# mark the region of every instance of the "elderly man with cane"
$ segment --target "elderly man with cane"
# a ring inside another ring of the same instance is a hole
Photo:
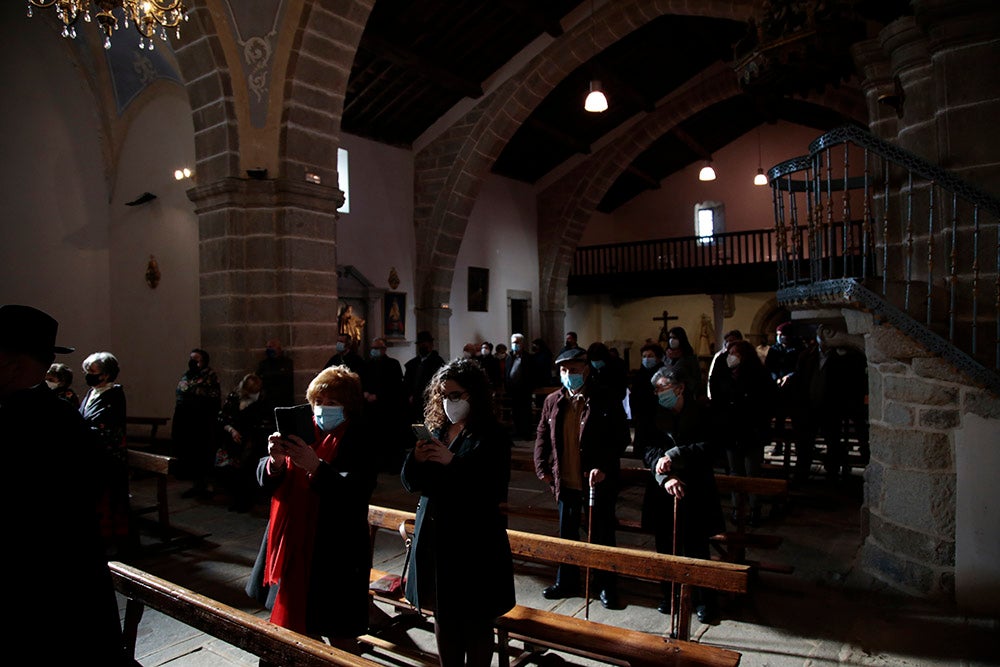
[[[686,385],[678,375],[667,368],[655,373],[651,381],[657,397],[656,411],[644,422],[636,424],[634,449],[642,452],[644,461],[651,470],[651,480],[643,505],[643,524],[654,531],[657,552],[706,559],[710,558],[709,537],[724,530],[725,523],[714,478],[713,451],[704,440],[703,420],[699,417],[697,404],[686,390]],[[718,616],[714,591],[695,589],[692,595],[699,621],[707,624]],[[663,599],[657,609],[663,614],[671,613],[672,626],[676,612],[676,600],[672,588],[663,582]]]
[[[538,425],[534,453],[534,463],[537,476],[549,485],[558,504],[559,516],[559,537],[579,541],[585,493],[593,490],[594,502],[588,513],[588,540],[598,544],[615,545],[615,510],[620,472],[620,458],[628,443],[623,403],[589,381],[589,365],[585,350],[574,348],[561,353],[555,363],[559,368],[562,387],[546,396]],[[580,572],[577,566],[559,565],[555,583],[542,591],[545,599],[559,599],[577,595],[580,591]],[[597,572],[594,579],[602,606],[609,609],[620,608],[615,574],[606,572]]]

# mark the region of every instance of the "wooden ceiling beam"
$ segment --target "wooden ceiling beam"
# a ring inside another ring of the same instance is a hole
[[[675,126],[669,131],[674,137],[685,145],[702,159],[707,160],[711,160],[711,153],[692,136],[688,133],[679,127]]]
[[[540,120],[534,116],[529,116],[526,124],[532,129],[537,130],[551,139],[576,153],[588,155],[591,153],[591,149],[590,144],[579,140],[575,137],[566,132]]]
[[[660,180],[643,170],[637,167],[632,163],[627,167],[625,171],[641,180],[644,183],[651,189],[660,189]]]
[[[522,20],[534,29],[542,31],[557,39],[564,33],[560,22],[545,11],[546,3],[535,0],[501,0],[501,4],[513,12]]]
[[[477,99],[484,95],[481,84],[463,77],[404,46],[400,45],[381,35],[365,30],[359,47],[367,50],[376,56],[408,69],[421,76],[467,97]]]

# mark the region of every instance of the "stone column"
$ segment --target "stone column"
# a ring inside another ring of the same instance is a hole
[[[1000,114],[1000,78],[996,75],[1000,67],[1000,5],[993,0],[918,0],[914,3],[917,22],[927,35],[931,70],[934,84],[933,99],[935,127],[939,142],[937,153],[939,165],[992,193],[1000,192],[1000,167],[990,147],[992,142],[983,140],[996,135],[995,123]]]
[[[329,356],[337,334],[337,296],[336,210],[344,200],[341,190],[299,181],[227,178],[189,190],[188,197],[195,203],[200,233],[200,292],[202,345],[212,356],[212,363],[226,392],[230,390],[241,376],[255,369],[267,338],[277,336],[295,363],[295,396],[304,400],[305,387]]]
[[[550,347],[554,352],[560,350],[563,345],[565,333],[565,319],[566,313],[564,309],[547,309],[543,307],[539,311],[540,324],[539,322],[540,336]],[[529,337],[529,342],[532,336],[525,331],[525,335]]]
[[[434,339],[435,348],[446,361],[450,361],[450,319],[453,311],[449,308],[435,307],[421,307],[417,305],[414,310],[417,328],[413,336],[415,341],[416,332],[425,330],[430,331]]]

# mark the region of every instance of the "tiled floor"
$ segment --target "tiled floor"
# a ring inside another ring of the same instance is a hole
[[[834,487],[818,479],[795,491],[781,515],[768,518],[758,530],[784,537],[778,550],[749,554],[754,559],[795,566],[792,574],[760,572],[750,596],[723,600],[723,619],[715,625],[702,625],[693,619],[693,640],[741,651],[743,666],[861,665],[865,666],[1000,665],[1000,621],[970,618],[892,594],[859,571],[854,562],[859,548],[861,481],[858,470],[854,478]],[[172,479],[169,490],[172,525],[205,538],[182,548],[160,548],[151,534],[144,537],[147,553],[130,564],[227,604],[266,617],[267,613],[245,595],[243,587],[259,545],[266,518],[263,504],[247,515],[227,511],[227,500],[222,497],[207,502],[179,498],[186,484]],[[256,657],[180,624],[150,609],[142,618],[136,658],[146,667],[169,665],[173,667],[256,665]],[[669,618],[656,611],[660,591],[656,583],[627,580],[620,585],[625,610],[610,611],[593,602],[588,609],[591,620],[659,633],[666,631]],[[541,589],[552,581],[552,568],[526,563],[517,567],[518,603],[584,616],[584,599],[574,598],[553,602],[542,599]],[[553,507],[548,491],[530,473],[513,472],[510,504]],[[417,499],[403,491],[395,474],[382,474],[372,503],[411,510]],[[399,537],[385,533],[377,538],[375,567],[392,572],[401,568],[403,548]],[[637,514],[642,492],[628,490],[619,501],[622,515]],[[510,527],[552,534],[554,526],[543,521],[512,519]],[[433,635],[425,628],[408,632],[409,641],[428,651],[434,651]],[[136,480],[134,496],[139,504],[154,494],[152,480]],[[649,535],[621,534],[620,544],[652,548]],[[373,654],[366,656],[388,665],[396,663],[384,656]],[[586,665],[589,661],[566,655],[566,662]]]

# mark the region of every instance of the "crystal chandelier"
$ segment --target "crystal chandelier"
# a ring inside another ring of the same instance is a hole
[[[112,33],[119,28],[119,22],[113,12],[117,9],[121,9],[124,16],[123,26],[127,29],[132,22],[139,34],[139,48],[152,50],[154,46],[152,38],[158,34],[166,42],[166,28],[177,28],[176,37],[180,38],[180,20],[187,21],[186,8],[182,0],[93,0],[94,9],[93,18],[91,12],[91,0],[28,0],[27,14],[29,18],[33,15],[33,6],[43,8],[54,7],[57,16],[63,24],[62,37],[76,38],[75,24],[80,17],[86,22],[96,21],[104,35],[104,48],[110,49]]]

